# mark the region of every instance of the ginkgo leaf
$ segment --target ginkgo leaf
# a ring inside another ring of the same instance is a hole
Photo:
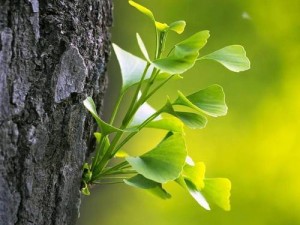
[[[214,60],[220,63],[228,69],[234,72],[238,72],[243,71],[250,69],[250,62],[246,55],[246,51],[245,50],[242,46],[238,45],[232,45],[223,48],[214,52],[199,58],[199,60],[205,59],[209,59]]]
[[[188,38],[175,45],[172,53],[178,57],[181,57],[189,54],[193,54],[196,52],[197,52],[205,46],[210,35],[208,30],[204,30],[196,33]]]
[[[204,163],[202,162],[198,162],[193,165],[185,164],[182,174],[183,178],[190,181],[190,182],[194,184],[195,187],[199,190],[203,189],[205,185],[204,185],[205,167]]]
[[[195,34],[181,42],[175,45],[171,53],[168,57],[155,60],[152,63],[155,67],[165,72],[172,74],[181,74],[189,69],[194,66],[195,62],[199,55],[199,51],[206,43],[209,36],[209,31],[202,31]]]
[[[225,178],[207,178],[205,179],[204,180],[204,187],[201,191],[202,193],[208,201],[214,204],[227,211],[231,210],[230,209],[230,196],[231,184],[230,180],[229,180]]]
[[[192,129],[201,129],[205,127],[207,123],[207,118],[204,116],[198,114],[187,112],[182,112],[176,111],[175,113],[176,117],[180,119],[185,125]]]
[[[144,56],[147,61],[150,61],[148,52],[147,51],[147,50],[143,41],[139,34],[137,33],[136,35],[139,47]]]
[[[163,117],[160,115],[157,117],[152,121],[147,124],[146,127],[151,128],[162,129],[177,132],[183,132],[183,124],[180,120],[173,116],[165,116]],[[138,127],[140,125],[144,122],[156,112],[156,110],[146,102],[145,102],[137,111],[129,125],[130,128]]]
[[[168,136],[152,150],[138,157],[127,157],[126,159],[133,168],[135,170],[140,174],[149,179],[159,183],[164,183],[168,181],[174,180],[179,177],[185,163],[185,159],[187,154],[186,149],[185,142],[182,134],[178,133],[168,134]]]
[[[122,88],[121,92],[125,92],[128,88],[140,82],[141,79],[147,65],[146,61],[122,49],[118,46],[115,44],[113,44],[113,48],[115,52],[120,66],[122,79]],[[153,66],[149,66],[145,76],[145,80],[150,78],[151,74],[153,70]]]
[[[154,22],[155,22],[155,19],[153,13],[147,8],[135,2],[130,0],[129,3],[132,6],[142,13],[148,17]]]
[[[121,131],[121,130],[105,122],[99,117],[97,113],[95,104],[92,98],[91,97],[87,97],[83,102],[84,105],[87,109],[92,115],[96,121],[101,131],[102,135],[106,135],[114,132]]]
[[[178,21],[176,21],[170,24],[169,26],[169,30],[171,30],[179,34],[183,33],[184,30],[186,25],[186,22],[182,20]]]
[[[163,115],[165,116],[161,117],[160,118],[149,123],[146,127],[153,128],[168,130],[170,131],[183,133],[183,123],[177,118],[173,116]]]
[[[218,85],[215,84],[208,87],[190,95],[186,96],[180,92],[178,92],[179,96],[173,104],[176,105],[183,105],[196,110],[204,113],[208,115],[216,117],[226,115],[227,113],[227,106],[225,102],[225,95],[222,87]]]
[[[140,125],[144,122],[151,116],[156,112],[156,110],[146,102],[145,103],[141,105],[135,114],[129,125],[129,127],[136,127]],[[157,119],[159,119],[162,117],[158,116]]]
[[[114,156],[114,157],[119,158],[125,158],[129,156],[128,153],[123,150],[118,150],[118,151]]]
[[[164,31],[168,30],[169,26],[165,23],[163,23],[155,21],[155,25],[158,30],[160,31]]]
[[[124,180],[124,184],[125,183],[130,186],[138,188],[145,189],[151,193],[163,199],[167,199],[171,197],[171,196],[164,188],[163,190],[162,184],[156,182],[148,179],[143,176],[139,174],[131,178]]]
[[[166,72],[170,74],[181,74],[185,72],[194,66],[196,60],[199,54],[196,52],[193,54],[185,55],[179,58],[179,57],[172,55],[166,58],[158,59],[153,61],[152,63],[155,67],[164,72]]]
[[[191,195],[198,203],[200,205],[205,209],[207,210],[211,210],[210,205],[206,198],[203,195],[189,180],[185,180],[186,186],[188,191]]]

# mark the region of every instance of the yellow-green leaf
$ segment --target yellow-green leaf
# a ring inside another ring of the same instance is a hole
[[[163,199],[167,199],[171,197],[171,196],[164,188],[163,190],[162,184],[156,182],[148,179],[143,176],[139,174],[129,179],[124,180],[125,183],[130,186],[147,190],[148,191],[156,196],[161,198]]]
[[[190,95],[186,96],[180,92],[177,93],[179,93],[179,97],[177,99],[173,104],[176,105],[183,105],[201,112],[214,117],[222,116],[227,114],[227,106],[225,102],[225,95],[222,87],[218,85],[215,84],[208,87]]]
[[[164,183],[169,181],[174,180],[179,177],[182,171],[185,161],[187,154],[185,143],[183,136],[179,132],[174,134],[168,134],[166,138],[153,149],[141,156],[137,157],[127,157],[126,159],[133,168],[135,170],[140,174],[149,179],[159,183]]]
[[[244,71],[250,69],[250,62],[246,55],[246,52],[243,46],[237,45],[230,45],[232,46],[228,46],[209,54],[202,57],[199,59],[209,59],[214,60],[220,63],[228,69],[234,72],[239,72]]]

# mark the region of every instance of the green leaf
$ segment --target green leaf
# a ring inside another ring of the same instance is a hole
[[[174,49],[172,53],[178,57],[180,58],[181,57],[187,55],[196,53],[205,46],[210,35],[208,30],[203,30],[205,31],[201,31],[193,35],[181,42],[175,45]]]
[[[91,97],[87,97],[83,102],[83,103],[86,108],[92,115],[96,121],[101,131],[102,135],[106,135],[114,132],[121,131],[120,129],[116,128],[105,122],[99,117],[97,113],[95,104],[92,98]]]
[[[160,31],[164,31],[168,29],[170,27],[165,23],[157,22],[155,19],[154,15],[153,15],[152,11],[145,7],[133,1],[129,1],[129,4],[135,8],[143,14],[150,18],[154,23],[156,29]]]
[[[171,196],[166,190],[162,188],[162,184],[156,182],[148,179],[143,176],[139,174],[129,179],[123,181],[128,185],[131,186],[138,188],[145,189],[152,193],[153,194],[163,199],[167,199],[171,197]]]
[[[114,157],[119,158],[125,158],[129,156],[128,153],[122,150],[118,150],[118,151],[114,156]]]
[[[173,116],[168,115],[164,115],[164,116],[157,120],[155,120],[149,123],[146,127],[151,128],[163,129],[175,132],[183,133],[183,124],[180,120]]]
[[[205,167],[204,163],[200,162],[197,163],[193,165],[185,164],[182,174],[183,178],[190,181],[190,182],[194,184],[195,187],[199,190],[203,189],[205,185],[204,183]]]
[[[140,125],[144,122],[151,116],[156,112],[156,110],[146,102],[144,104],[140,106],[140,107],[135,114],[129,125],[129,127],[136,127]],[[158,120],[161,117],[157,117]]]
[[[169,26],[165,23],[163,23],[155,21],[155,25],[157,29],[158,30],[162,32],[168,30],[169,28]]]
[[[199,59],[209,59],[214,60],[220,63],[228,69],[232,71],[237,72],[244,71],[250,69],[250,62],[246,55],[246,51],[245,50],[242,46],[238,45],[230,45],[232,46],[228,46],[209,54],[202,57]]]
[[[147,128],[151,128],[162,129],[171,131],[183,133],[183,125],[181,121],[175,117],[170,115],[168,116],[159,116],[152,121],[147,124],[146,126]],[[146,102],[145,102],[137,111],[129,125],[129,128],[135,128],[142,124],[145,121],[156,112],[156,110]]]
[[[84,182],[87,183],[91,180],[92,176],[92,174],[90,166],[88,163],[85,163],[83,167],[83,175],[82,177]]]
[[[115,52],[120,66],[122,78],[122,88],[121,92],[125,92],[128,88],[140,82],[141,79],[145,69],[147,65],[146,61],[122,49],[118,46],[115,44],[113,44],[113,48]],[[153,68],[154,67],[150,66],[147,71],[145,78],[145,80],[150,78]]]
[[[172,74],[181,74],[190,69],[194,65],[196,60],[199,55],[199,51],[206,43],[209,36],[209,31],[202,31],[195,34],[183,41],[175,45],[174,49],[168,57],[160,59],[154,60],[152,63],[155,67],[165,72]]]
[[[155,22],[155,19],[153,13],[147,8],[135,2],[130,0],[129,3],[132,6],[142,13],[148,17],[154,22]]]
[[[172,135],[168,134],[169,136],[166,138],[152,150],[139,157],[127,157],[126,159],[133,168],[135,170],[140,174],[149,179],[159,183],[164,183],[169,181],[174,180],[179,177],[184,165],[187,153],[184,139],[182,134],[176,133]]]
[[[169,26],[169,30],[171,30],[179,34],[183,33],[184,30],[186,25],[186,22],[182,20],[178,21],[176,21],[170,24]]]
[[[191,195],[198,203],[200,205],[205,209],[208,210],[210,210],[210,206],[208,202],[201,192],[197,189],[193,183],[188,180],[185,180],[186,188]]]
[[[189,69],[192,68],[195,63],[196,58],[197,60],[198,54],[199,53],[195,53],[193,54],[187,55],[180,57],[180,58],[174,55],[168,56],[170,57],[154,60],[152,63],[155,67],[163,71],[164,72],[171,74],[181,74],[185,72]]]
[[[94,135],[95,136],[97,145],[96,146],[96,150],[95,150],[96,152],[100,151],[100,156],[101,158],[106,152],[106,150],[110,147],[110,143],[109,139],[107,135],[105,136],[103,142],[104,140],[104,145],[102,145],[100,146],[100,140],[102,136],[102,134],[98,132],[95,132]],[[102,149],[100,150],[99,148],[100,148]]]
[[[136,35],[139,47],[142,53],[147,61],[150,61],[148,53],[144,43],[139,34],[137,33]]]
[[[207,210],[210,210],[210,206],[206,199],[200,191],[200,190],[204,188],[205,184],[204,185],[205,166],[203,163],[199,162],[195,164],[191,158],[187,156],[186,161],[186,163],[183,170],[181,175],[176,181],[176,182],[190,193],[190,194],[198,203],[200,205]]]
[[[187,112],[182,112],[176,111],[175,113],[176,117],[180,119],[185,125],[192,129],[201,129],[205,127],[207,123],[207,118],[201,115],[193,113]]]
[[[211,178],[203,180],[205,185],[203,190],[200,190],[208,201],[215,204],[221,208],[227,211],[231,210],[230,209],[230,195],[231,183],[228,179],[224,178]]]
[[[87,184],[84,182],[84,186],[81,190],[81,193],[87,196],[91,195],[90,194],[90,192]]]
[[[225,95],[221,86],[215,84],[208,87],[188,96],[184,96],[181,92],[179,92],[179,96],[175,102],[172,104],[177,105],[183,105],[201,112],[214,117],[222,116],[227,114],[227,106],[225,102]]]

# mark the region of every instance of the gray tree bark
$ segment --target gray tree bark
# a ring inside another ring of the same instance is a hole
[[[91,117],[83,107],[82,102],[87,96],[91,96],[95,99],[98,106],[102,107],[102,99],[106,86],[106,66],[110,53],[110,41],[109,28],[112,22],[112,4],[110,0],[0,0],[0,225],[16,225],[74,225],[77,219],[80,203],[81,168],[92,143],[91,139],[92,133],[95,127]]]

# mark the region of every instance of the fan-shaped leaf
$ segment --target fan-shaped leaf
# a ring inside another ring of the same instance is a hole
[[[153,194],[163,199],[167,199],[171,197],[171,196],[166,190],[162,188],[162,184],[156,182],[148,179],[143,176],[139,174],[129,179],[123,181],[128,185],[131,186],[138,188],[145,189],[149,191]]]
[[[180,119],[184,124],[192,129],[201,129],[205,127],[207,123],[207,118],[201,115],[193,113],[187,112],[182,112],[176,111],[175,116]]]
[[[183,33],[184,30],[186,25],[186,22],[182,20],[178,21],[176,21],[172,23],[169,25],[169,29],[179,34]]]
[[[122,78],[122,92],[126,91],[128,88],[135,84],[139,83],[141,79],[145,69],[147,65],[146,61],[122,49],[118,46],[115,44],[113,44],[113,48],[115,52],[120,66]],[[151,75],[153,68],[154,67],[150,66],[147,71],[145,78],[145,81],[147,78],[148,80]]]
[[[180,120],[173,116],[168,116],[164,115],[164,116],[157,120],[155,120],[149,123],[146,127],[153,128],[169,130],[170,131],[183,133],[183,124]]]
[[[214,60],[220,63],[228,69],[232,71],[237,72],[244,71],[250,69],[250,62],[246,55],[246,51],[245,50],[242,46],[238,45],[230,45],[232,46],[228,46],[209,54],[202,57],[199,59],[209,59]]]
[[[136,127],[140,125],[144,122],[151,116],[156,112],[156,110],[146,102],[142,105],[141,105],[139,109],[138,109],[130,123],[129,127]],[[161,118],[159,115],[156,119],[157,120]]]
[[[175,102],[172,104],[177,105],[183,105],[199,111],[203,112],[208,115],[216,117],[226,115],[227,111],[227,106],[225,102],[225,95],[221,86],[217,85],[212,85],[207,88],[201,90],[195,93],[188,96],[184,96],[181,92],[179,92],[179,96]]]
[[[155,67],[164,72],[166,72],[170,74],[181,74],[183,73],[192,67],[193,67],[194,63],[198,56],[198,54],[196,51],[194,54],[186,55],[179,58],[179,57],[172,55],[168,56],[170,57],[154,60],[152,63]]]
[[[149,179],[159,183],[164,183],[168,181],[174,180],[179,177],[184,165],[186,156],[187,154],[184,139],[182,134],[176,133],[172,135],[168,134],[169,136],[162,141],[159,145],[150,151],[141,156],[137,157],[127,157],[126,159],[133,168],[135,170],[140,174]]]
[[[112,126],[109,124],[105,122],[99,117],[97,113],[95,104],[92,98],[91,97],[87,97],[83,102],[84,105],[87,109],[92,115],[96,121],[98,125],[100,130],[101,130],[102,135],[106,135],[114,132],[121,131],[121,130],[117,128]]]
[[[196,53],[200,51],[199,50],[205,46],[210,35],[208,30],[203,30],[205,31],[201,31],[193,35],[181,42],[175,45],[172,54],[180,58],[183,56]]]
[[[154,60],[152,63],[154,66],[163,71],[172,74],[182,74],[193,66],[199,54],[199,50],[206,44],[207,40],[209,37],[209,31],[202,31],[195,34],[183,41],[175,45],[175,46],[172,52],[168,57],[160,59]]]
[[[182,174],[183,178],[192,182],[197,189],[200,190],[204,188],[204,183],[205,167],[204,163],[200,162],[199,162],[194,165],[185,164]]]
[[[224,178],[212,178],[208,179],[205,179],[204,182],[205,186],[204,187],[201,191],[207,200],[211,203],[213,203],[225,210],[228,211],[230,210],[230,195],[231,183],[228,179]]]

